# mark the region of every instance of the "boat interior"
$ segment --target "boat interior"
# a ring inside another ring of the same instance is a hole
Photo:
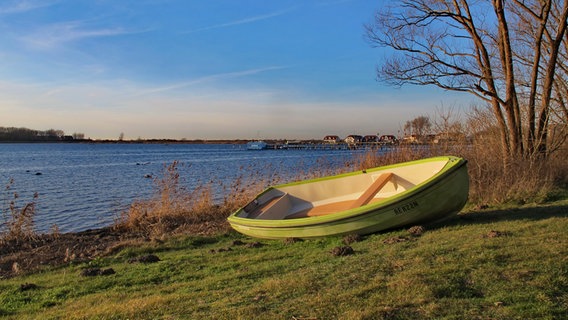
[[[336,213],[379,202],[394,196],[412,188],[437,173],[443,168],[447,161],[436,161],[404,167],[398,167],[387,170],[368,172],[360,174],[279,187],[274,188],[256,198],[238,213],[239,217],[255,219],[277,220],[313,217]]]

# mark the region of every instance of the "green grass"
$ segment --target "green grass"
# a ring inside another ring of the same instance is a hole
[[[336,257],[329,252],[335,247],[344,245],[341,238],[330,238],[289,243],[283,241],[261,240],[262,246],[258,248],[233,244],[236,239],[248,244],[257,241],[235,233],[209,238],[183,237],[172,239],[160,244],[126,248],[113,256],[0,281],[0,317],[11,319],[180,319],[429,319],[560,319],[568,313],[568,200],[547,205],[471,212],[428,227],[422,236],[411,236],[405,229],[367,236],[363,241],[350,244],[355,255]],[[112,268],[117,272],[111,276],[81,277],[81,271],[88,267]],[[146,254],[155,254],[162,260],[151,264],[129,263],[129,259]],[[386,245],[385,239],[403,236],[409,240]],[[37,289],[21,290],[22,284],[35,284]],[[500,236],[490,237],[490,231],[499,231]]]

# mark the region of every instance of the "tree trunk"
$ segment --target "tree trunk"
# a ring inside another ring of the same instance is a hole
[[[513,64],[513,56],[510,39],[508,23],[505,15],[504,4],[504,0],[494,0],[494,7],[499,27],[498,29],[499,33],[498,44],[500,53],[506,91],[505,96],[504,107],[507,117],[509,136],[509,152],[511,157],[519,156],[523,154],[522,139],[522,132],[520,110],[516,90],[515,76]]]
[[[561,15],[559,18],[560,22],[556,31],[556,38],[552,40],[550,47],[550,55],[544,78],[543,88],[540,111],[540,115],[538,121],[537,141],[539,154],[545,157],[547,156],[547,144],[549,124],[549,114],[556,67],[560,48],[566,34],[568,14],[568,1],[565,0]]]

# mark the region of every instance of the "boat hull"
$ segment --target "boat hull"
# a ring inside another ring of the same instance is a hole
[[[371,204],[320,217],[309,217],[297,219],[267,220],[253,219],[241,217],[243,208],[227,218],[229,222],[236,231],[252,237],[277,239],[282,238],[309,238],[353,234],[363,235],[401,227],[431,222],[459,212],[466,203],[469,189],[469,180],[465,160],[448,156],[449,161],[444,170],[431,179],[398,195],[386,199],[376,204]],[[416,162],[409,162],[395,166],[407,166],[412,165]]]
[[[247,150],[263,150],[267,148],[267,143],[266,143],[263,141],[253,141],[247,143]]]

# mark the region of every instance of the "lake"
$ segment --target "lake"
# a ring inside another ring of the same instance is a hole
[[[325,170],[329,171],[343,167],[364,151],[358,150],[273,150],[251,151],[242,145],[222,144],[217,145],[203,144],[168,144],[36,143],[0,144],[0,180],[2,191],[0,207],[2,211],[0,222],[4,223],[9,213],[9,204],[17,192],[16,206],[21,207],[31,201],[37,201],[35,223],[37,232],[46,233],[56,224],[60,232],[73,232],[102,227],[111,225],[120,212],[136,199],[146,199],[152,195],[154,178],[160,178],[166,165],[179,161],[178,171],[187,188],[191,189],[211,183],[214,187],[214,200],[221,201],[229,191],[226,187],[239,178],[268,180],[275,176],[291,180],[299,178],[304,173]],[[37,192],[39,197],[34,200],[33,195]]]

